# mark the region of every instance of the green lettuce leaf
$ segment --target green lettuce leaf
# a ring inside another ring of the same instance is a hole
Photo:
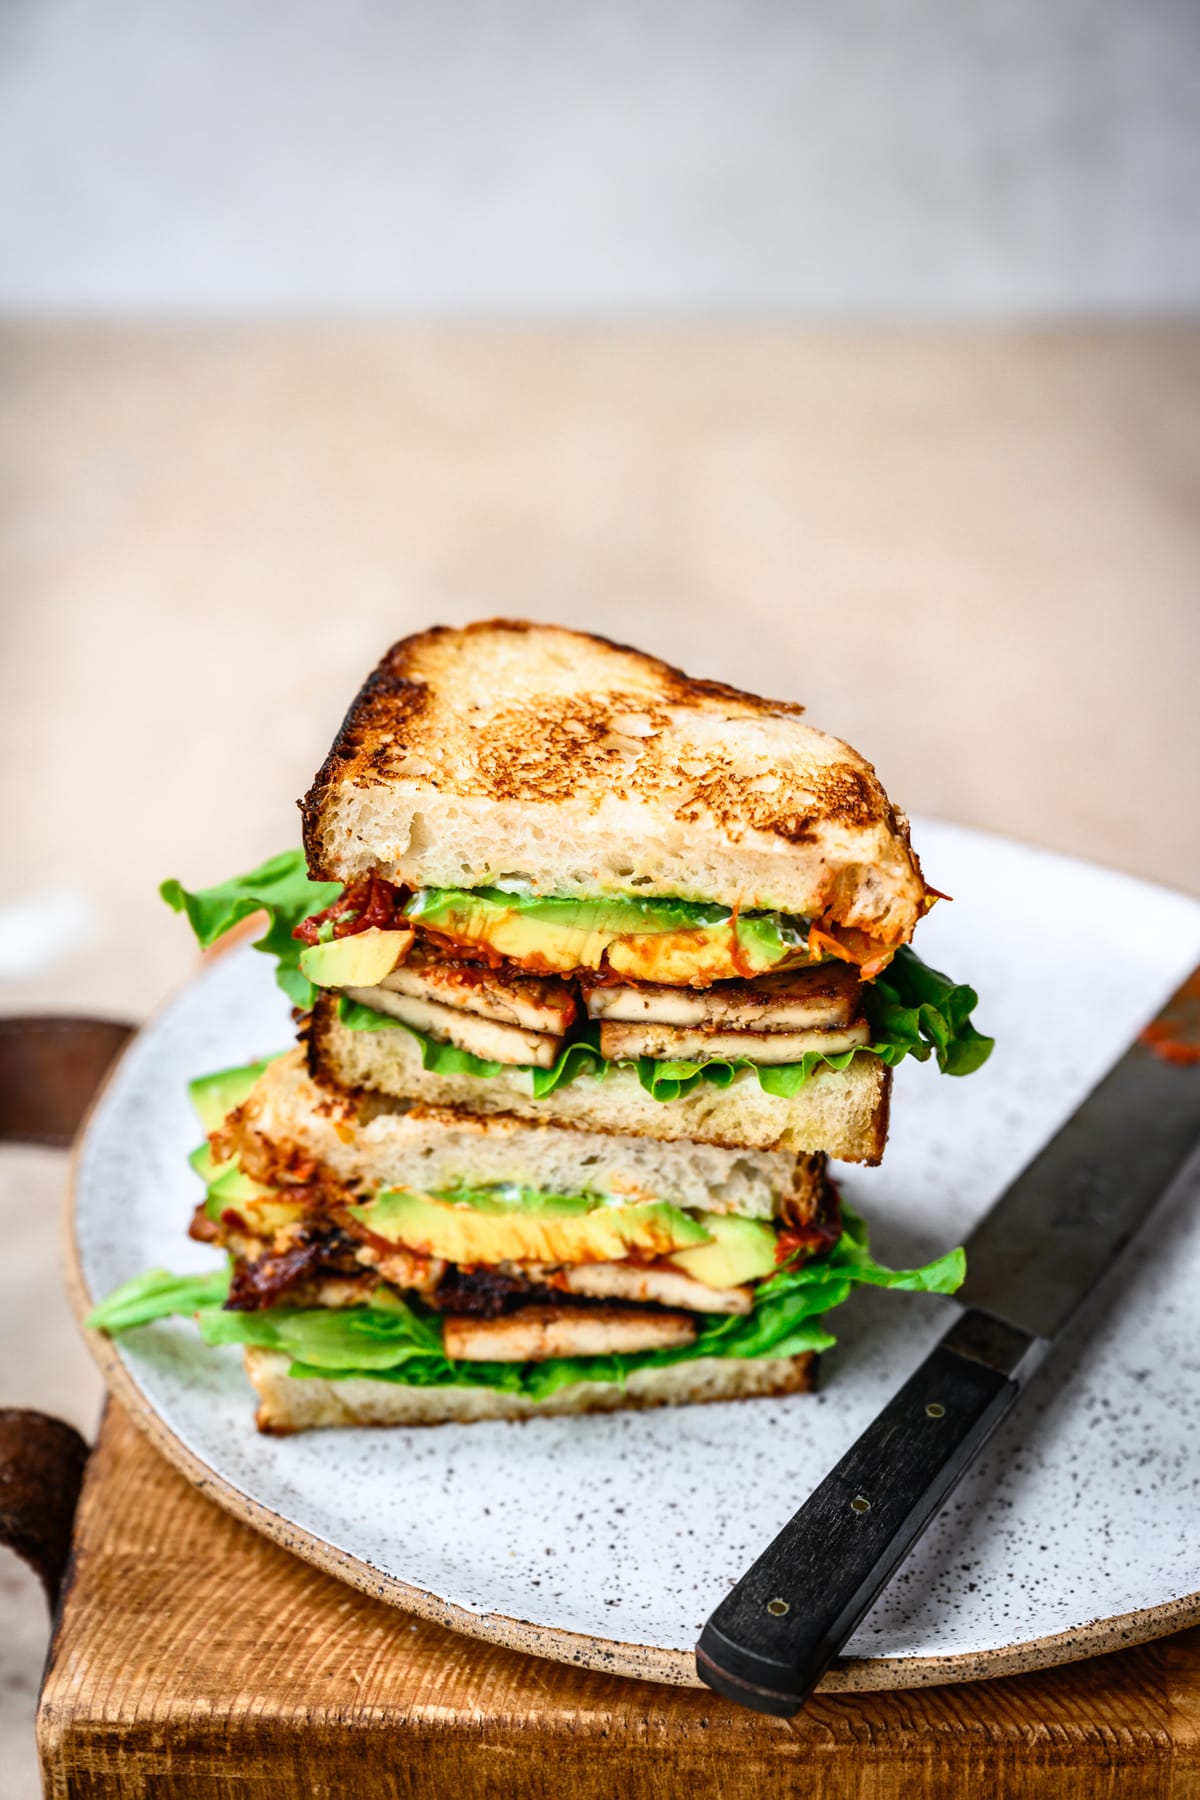
[[[304,919],[330,905],[342,891],[340,884],[310,881],[303,851],[295,848],[270,859],[251,872],[210,888],[191,892],[173,878],[161,883],[160,895],[174,910],[185,912],[201,947],[208,948],[243,919],[261,910],[269,915],[268,931],[254,943],[254,948],[278,958],[276,981],[294,1004],[302,1008],[310,1007],[316,990],[298,966],[302,944],[292,936],[293,929]]]
[[[731,917],[730,908],[718,904],[657,897],[599,896],[593,899],[539,895],[497,888],[463,889],[421,888],[412,895],[403,909],[408,918],[436,917],[451,912],[466,913],[477,909],[482,901],[484,910],[520,914],[550,925],[590,931],[603,930],[619,935],[688,929],[724,922]],[[747,915],[777,919],[777,914]]]
[[[89,1328],[112,1334],[174,1314],[198,1314],[223,1306],[229,1287],[228,1268],[220,1268],[200,1275],[176,1275],[164,1269],[152,1270],[128,1280],[107,1296],[89,1315],[85,1322]]]
[[[423,1386],[489,1386],[541,1399],[560,1388],[582,1380],[624,1381],[635,1369],[666,1366],[703,1357],[783,1357],[827,1349],[835,1342],[823,1319],[859,1285],[950,1294],[961,1284],[965,1271],[964,1253],[958,1248],[916,1270],[890,1270],[870,1256],[864,1224],[849,1208],[843,1208],[843,1230],[836,1246],[818,1257],[802,1256],[761,1283],[750,1315],[701,1315],[697,1340],[689,1346],[624,1356],[552,1359],[541,1363],[452,1362],[444,1356],[439,1315],[395,1296],[365,1307],[336,1309],[277,1307],[255,1313],[223,1310],[228,1277],[223,1269],[206,1278],[175,1277],[159,1270],[128,1283],[97,1308],[88,1323],[113,1333],[172,1312],[195,1312],[205,1342],[246,1344],[275,1349],[289,1356],[292,1376],[344,1379],[359,1375]]]
[[[923,1061],[935,1053],[940,1070],[951,1075],[966,1075],[980,1068],[990,1056],[995,1040],[978,1032],[969,1018],[979,1001],[976,992],[931,968],[909,946],[901,947],[885,972],[864,989],[865,1006],[874,1037],[888,1044],[890,1053],[884,1060],[898,1062],[907,1054]]]

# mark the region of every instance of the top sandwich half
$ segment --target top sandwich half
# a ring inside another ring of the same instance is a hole
[[[639,652],[566,629],[495,620],[458,630],[437,628],[395,644],[360,692],[302,808],[309,878],[336,885],[337,899],[301,924],[302,970],[321,990],[309,1043],[313,1071],[332,1084],[527,1116],[557,1114],[585,1127],[879,1159],[886,1130],[888,1073],[875,1053],[863,987],[889,967],[930,902],[902,815],[891,806],[871,765],[844,743],[800,722],[801,708],[698,680]],[[603,1088],[584,1082],[563,1093],[571,1072],[609,1076]],[[457,1065],[428,1048],[441,1043],[475,1061]],[[698,1070],[708,1089],[681,1104]],[[406,1025],[413,1042],[385,1030]]]
[[[908,1054],[959,1075],[979,1066],[991,1045],[969,1022],[976,995],[925,965],[907,943],[932,898],[909,844],[907,820],[891,806],[871,766],[848,746],[802,723],[798,706],[756,698],[591,636],[553,627],[496,621],[460,629],[434,628],[395,645],[361,690],[303,806],[305,846],[210,890],[162,889],[207,944],[260,907],[271,921],[258,946],[280,958],[279,982],[305,1014],[310,1071],[322,1084],[400,1101],[669,1140],[877,1162],[886,1138],[890,1068]]]
[[[804,921],[858,963],[877,966],[910,937],[927,901],[905,818],[891,806],[871,765],[844,743],[802,723],[799,705],[764,700],[711,681],[694,680],[655,658],[573,630],[496,620],[460,629],[432,629],[394,645],[358,695],[303,806],[305,845],[312,877],[347,884],[371,874],[407,890],[498,891],[568,900],[672,900]],[[728,975],[751,973],[735,953]],[[704,968],[683,979],[707,984]]]

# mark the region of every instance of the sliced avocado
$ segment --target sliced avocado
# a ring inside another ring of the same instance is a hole
[[[222,1165],[216,1177],[209,1185],[209,1195],[221,1202],[233,1205],[272,1198],[278,1190],[260,1183],[247,1176],[234,1163]]]
[[[227,1164],[210,1185],[205,1205],[205,1213],[212,1221],[219,1221],[228,1210],[237,1213],[252,1231],[260,1235],[269,1235],[284,1226],[300,1220],[305,1216],[305,1206],[284,1200],[281,1190],[258,1183],[232,1164]]]
[[[200,1177],[207,1187],[211,1187],[225,1172],[235,1168],[236,1164],[230,1161],[217,1165],[210,1144],[207,1140],[190,1153],[188,1160],[191,1167]]]
[[[796,961],[808,961],[808,953],[796,932],[797,944],[786,942],[783,934],[761,919],[738,919],[736,940],[729,921],[710,926],[648,935],[632,935],[619,938],[609,946],[608,964],[614,972],[644,981],[677,986],[738,978],[750,978]]]
[[[680,1209],[662,1201],[627,1207],[597,1207],[586,1213],[558,1216],[553,1210],[484,1212],[469,1204],[449,1204],[412,1191],[395,1189],[382,1192],[373,1203],[348,1208],[350,1216],[372,1233],[391,1242],[458,1264],[493,1264],[504,1261],[573,1262],[622,1260],[632,1248],[657,1255],[704,1242],[708,1234]]]
[[[711,903],[667,898],[615,895],[584,898],[515,893],[492,887],[471,890],[424,888],[413,894],[404,909],[407,916],[434,923],[439,915],[476,908],[493,913],[512,913],[587,932],[600,929],[610,935],[680,929],[699,924],[715,923],[729,916],[727,908]]]
[[[236,1201],[228,1197],[219,1201],[211,1192],[205,1204],[206,1217],[219,1224],[227,1213],[233,1213],[242,1221],[248,1232],[256,1236],[271,1237],[276,1231],[304,1220],[305,1210],[302,1206],[273,1199]]]
[[[482,1188],[463,1187],[437,1193],[429,1197],[451,1205],[467,1205],[476,1210],[494,1216],[521,1212],[556,1218],[581,1216],[602,1203],[598,1198],[581,1195],[559,1195],[508,1184]]]
[[[189,1085],[189,1097],[205,1131],[211,1133],[220,1127],[229,1113],[242,1104],[272,1059],[268,1058],[252,1064],[219,1071],[192,1081]]]
[[[542,972],[566,972],[583,967],[597,968],[606,949],[616,938],[634,932],[646,934],[716,921],[728,916],[723,908],[691,902],[642,900],[621,897],[586,899],[516,895],[493,889],[469,890],[422,889],[409,900],[405,914],[458,941],[485,945],[514,960],[524,962]]]
[[[640,979],[676,985],[751,976],[807,958],[804,927],[771,913],[741,915],[733,936],[731,912],[719,905],[684,901],[616,897],[587,900],[507,894],[502,891],[425,889],[412,896],[406,908],[407,915],[456,940],[482,945],[546,973],[599,967],[607,949],[610,966],[617,972]]]
[[[301,971],[316,985],[327,988],[376,986],[395,969],[411,945],[413,936],[411,930],[396,931],[371,929],[308,947],[301,951],[299,959]]]
[[[593,925],[541,918],[476,895],[451,893],[443,896],[443,904],[425,906],[419,914],[422,923],[460,942],[483,945],[518,962],[528,963],[540,972],[568,972],[581,967],[597,968],[613,933]]]
[[[733,1215],[701,1213],[700,1220],[713,1241],[694,1248],[671,1254],[673,1263],[694,1279],[711,1288],[731,1288],[769,1275],[775,1271],[777,1235],[775,1227],[765,1222]]]

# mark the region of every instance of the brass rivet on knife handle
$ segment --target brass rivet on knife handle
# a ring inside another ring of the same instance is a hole
[[[943,1340],[712,1614],[697,1645],[696,1670],[709,1687],[760,1712],[790,1717],[800,1706],[924,1526],[943,1501],[1018,1393],[1018,1381],[1000,1364],[1007,1358],[1017,1370],[1027,1365],[1032,1345],[1004,1330],[994,1339],[989,1320],[968,1321],[960,1351]],[[942,1407],[941,1416],[929,1414],[931,1403]]]

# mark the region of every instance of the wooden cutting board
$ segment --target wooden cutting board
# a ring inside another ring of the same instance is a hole
[[[41,1700],[38,1739],[48,1797],[282,1800],[353,1796],[467,1800],[570,1794],[573,1800],[682,1800],[709,1794],[732,1800],[796,1794],[811,1800],[976,1800],[979,1795],[1174,1800],[1200,1795],[1200,1629],[1084,1663],[988,1683],[818,1698],[793,1722],[759,1717],[703,1691],[634,1682],[499,1650],[409,1617],[324,1575],[231,1518],[170,1468],[111,1403],[88,1472]]]

